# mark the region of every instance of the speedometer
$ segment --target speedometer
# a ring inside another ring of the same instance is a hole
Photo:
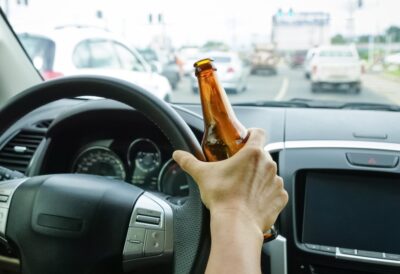
[[[73,167],[72,172],[77,173],[98,175],[120,180],[125,180],[126,176],[124,165],[120,158],[114,152],[109,149],[105,147],[92,147],[85,150],[79,154],[74,163]]]

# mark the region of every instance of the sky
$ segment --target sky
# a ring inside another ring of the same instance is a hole
[[[42,20],[43,25],[81,23],[94,18],[95,10],[103,10],[106,25],[112,29],[136,39],[136,41],[146,41],[155,33],[163,32],[170,36],[176,45],[189,44],[201,44],[208,40],[221,40],[240,43],[255,39],[263,39],[270,36],[272,23],[272,17],[280,8],[285,12],[292,8],[294,12],[328,12],[331,16],[331,35],[338,33],[346,34],[348,30],[348,19],[353,13],[355,34],[378,34],[391,25],[400,25],[400,0],[363,0],[363,6],[360,10],[355,7],[358,0],[247,0],[243,1],[231,0],[29,0],[32,4],[26,12],[21,14],[13,21],[17,24],[23,24],[32,26]],[[161,26],[154,25],[148,26],[148,13],[156,14],[163,13],[165,25]]]

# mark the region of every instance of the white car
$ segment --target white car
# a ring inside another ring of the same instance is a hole
[[[80,75],[78,74],[110,76],[131,82],[148,90],[158,97],[168,101],[171,95],[171,86],[166,78],[151,71],[150,67],[137,51],[125,45],[128,45],[117,36],[107,31],[101,29],[86,27],[60,27],[45,33],[33,32],[27,32],[19,33],[18,35],[27,52],[31,58],[35,66],[46,80],[62,76]]]
[[[227,93],[237,93],[245,91],[246,89],[247,78],[250,72],[248,67],[246,68],[237,53],[233,52],[219,52],[215,51],[202,54],[200,58],[209,58],[213,59],[214,64],[217,69],[218,78],[221,84]],[[192,89],[194,93],[198,93],[198,86],[197,79],[193,72],[191,75]]]
[[[325,46],[318,48],[311,62],[311,80],[312,92],[316,92],[324,90],[334,90],[332,91],[341,90],[352,91],[358,94],[361,90],[361,81],[362,67],[359,56],[355,47],[351,46]]]
[[[183,74],[188,77],[193,71],[194,73],[194,63],[199,60],[199,48],[195,47],[185,47],[181,49],[180,49],[178,53],[178,56],[182,63]]]

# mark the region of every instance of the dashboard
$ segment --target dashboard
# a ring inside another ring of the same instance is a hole
[[[46,153],[38,172],[42,174],[61,173],[76,173],[98,175],[121,181],[138,186],[146,190],[160,193],[177,198],[183,198],[187,196],[189,191],[186,176],[176,163],[172,159],[173,148],[163,134],[141,114],[131,110],[123,109],[116,109],[83,111],[79,108],[71,112],[65,114],[59,119],[53,121],[50,129],[46,132],[48,141]]]
[[[279,175],[283,177],[289,196],[289,203],[275,224],[280,232],[279,238],[263,247],[263,267],[265,272],[276,274],[328,274],[332,273],[347,274],[373,273],[378,274],[399,273],[400,261],[400,219],[398,215],[400,211],[400,132],[394,125],[400,124],[400,115],[396,112],[381,111],[296,108],[277,108],[237,106],[233,109],[241,122],[247,127],[259,127],[268,132],[268,143],[265,148],[278,164]],[[62,100],[40,108],[18,122],[0,138],[0,164],[13,168],[13,161],[4,160],[10,149],[15,148],[17,141],[32,136],[28,149],[34,150],[30,159],[24,162],[25,166],[14,166],[29,176],[56,173],[86,173],[121,180],[167,197],[174,203],[183,203],[188,192],[186,176],[170,158],[174,149],[161,131],[142,114],[122,104],[108,100]],[[191,128],[200,142],[202,137],[203,125],[200,106],[196,105],[173,106]],[[34,145],[32,140],[39,140]]]

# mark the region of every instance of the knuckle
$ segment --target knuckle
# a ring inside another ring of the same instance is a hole
[[[250,157],[255,158],[253,159],[260,160],[264,155],[265,157],[264,152],[264,151],[261,147],[257,147],[253,146],[255,147],[250,147],[249,149],[249,153]]]
[[[276,174],[277,172],[277,165],[275,161],[269,160],[266,164],[266,169],[270,172]]]
[[[253,131],[253,134],[261,136],[265,136],[264,137],[266,136],[266,131],[263,129],[259,128],[255,128],[251,131]]]
[[[280,194],[283,203],[283,207],[287,204],[289,200],[289,196],[286,190],[282,190],[281,195]]]
[[[276,177],[276,183],[279,189],[283,189],[284,187],[284,182],[282,178],[283,177],[277,176]]]

